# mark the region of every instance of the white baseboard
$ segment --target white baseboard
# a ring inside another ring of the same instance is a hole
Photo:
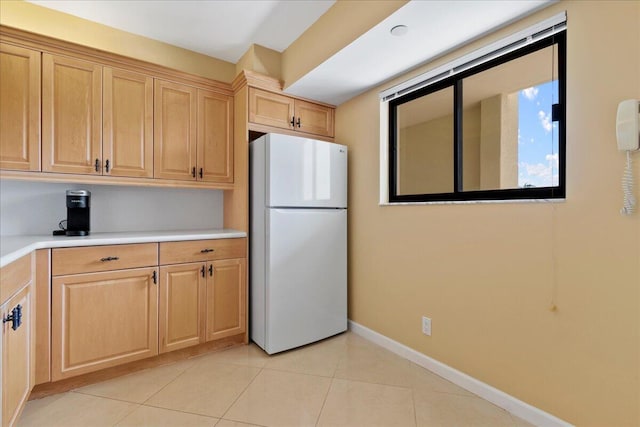
[[[468,375],[374,331],[355,322],[349,320],[349,330],[358,335],[422,367],[471,392],[522,419],[537,426],[544,427],[573,427],[571,424],[520,400]]]

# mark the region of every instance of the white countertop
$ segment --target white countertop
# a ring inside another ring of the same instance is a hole
[[[187,230],[132,232],[101,232],[93,233],[88,236],[63,236],[41,235],[19,236],[0,236],[0,268],[37,249],[122,244],[156,242],[212,239],[235,238],[248,237],[245,232],[229,229],[210,229],[208,230]]]

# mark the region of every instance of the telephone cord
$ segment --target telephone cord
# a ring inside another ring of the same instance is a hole
[[[626,215],[631,215],[634,211],[636,203],[636,200],[633,194],[633,175],[631,155],[631,151],[626,151],[627,160],[626,165],[623,176],[622,180],[623,198],[623,206],[621,210],[621,214]]]

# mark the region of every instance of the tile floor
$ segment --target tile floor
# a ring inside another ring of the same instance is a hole
[[[507,426],[523,427],[531,425],[486,401],[410,362],[352,333],[348,332],[316,344],[270,357],[253,344],[193,358],[77,389],[70,392],[32,401],[27,404],[18,426],[83,426],[214,426],[218,427],[267,426]]]

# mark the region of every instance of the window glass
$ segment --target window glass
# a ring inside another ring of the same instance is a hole
[[[557,102],[557,51],[550,46],[481,72],[462,80],[463,102],[463,191],[525,188],[558,186],[558,139],[557,124],[552,121],[552,105]]]
[[[533,199],[561,198],[565,196],[565,109],[566,76],[565,63],[565,32],[560,32],[504,55],[450,74],[432,84],[388,101],[389,139],[389,202]]]
[[[397,168],[397,193],[403,195],[453,192],[454,188],[453,155],[453,87],[448,87],[402,104],[397,106],[397,152],[396,156]]]

